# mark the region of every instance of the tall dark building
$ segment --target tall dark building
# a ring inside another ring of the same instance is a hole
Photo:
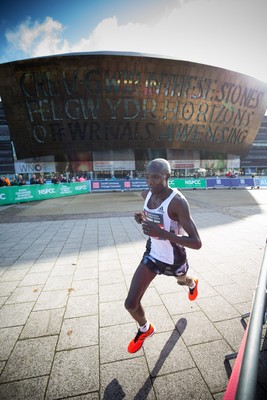
[[[259,173],[263,175],[267,175],[267,114],[263,120],[253,143],[246,156],[241,158],[241,168],[247,173]]]
[[[0,173],[3,174],[14,174],[15,171],[14,168],[13,150],[8,126],[2,105],[2,101],[0,101]]]
[[[163,157],[168,159],[175,174],[180,176],[189,175],[200,169],[208,174],[221,173],[226,169],[240,167],[240,158],[248,153],[259,129],[267,107],[267,85],[251,77],[224,69],[196,63],[129,53],[83,53],[45,57],[0,64],[0,94],[18,161],[25,166],[29,165],[61,172],[88,172],[95,175],[130,172],[141,174],[150,158]]]

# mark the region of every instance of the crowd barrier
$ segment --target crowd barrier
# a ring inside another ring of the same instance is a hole
[[[85,181],[83,182],[64,183],[56,184],[45,184],[25,185],[21,186],[1,187],[0,190],[0,206],[3,205],[11,204],[34,201],[38,201],[43,200],[60,197],[88,193],[90,190],[90,181]]]
[[[228,178],[213,177],[211,178],[170,178],[169,183],[170,187],[175,188],[182,189],[212,189],[219,188],[223,189],[228,188],[236,188],[267,187],[267,177],[257,178],[246,177]],[[91,184],[91,191],[94,192],[134,190],[141,190],[147,188],[146,179],[135,179],[127,180],[119,179],[117,180],[93,180]]]
[[[223,400],[253,400],[256,395],[259,361],[259,355],[261,348],[261,343],[262,331],[263,325],[266,323],[267,311],[267,241],[266,239],[264,253],[252,304],[251,311],[246,316],[250,316],[242,341],[226,390]],[[227,360],[234,358],[231,354],[224,357]]]
[[[111,180],[97,180],[77,182],[53,184],[16,186],[6,187],[0,187],[0,206],[10,204],[49,199],[59,197],[68,196],[93,192],[120,191],[136,191],[146,189],[148,187],[145,179],[119,179]],[[170,187],[182,190],[191,189],[231,189],[242,188],[267,187],[267,177],[256,178],[244,177],[231,178],[219,177],[210,178],[170,178],[169,183]]]

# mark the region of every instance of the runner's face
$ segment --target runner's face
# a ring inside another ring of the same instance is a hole
[[[146,175],[146,180],[149,188],[151,192],[155,194],[160,193],[163,189],[167,187],[167,179],[169,174],[165,174],[160,170],[156,168],[148,168]]]

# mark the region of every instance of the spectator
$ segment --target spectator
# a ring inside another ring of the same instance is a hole
[[[60,176],[60,182],[62,183],[66,183],[67,182],[67,178],[62,174]]]
[[[33,177],[30,178],[30,184],[32,185],[33,184],[37,184],[38,182],[38,181],[35,174],[31,176]]]
[[[69,183],[74,182],[75,182],[75,177],[71,174],[70,173],[68,181]]]
[[[19,186],[23,185],[27,185],[26,184],[25,180],[24,180],[22,175],[19,175],[18,180],[18,184]]]
[[[0,186],[2,187],[7,186],[4,176],[2,176],[0,180]]]
[[[40,174],[40,176],[37,182],[39,184],[45,184],[46,182],[46,181]]]
[[[18,184],[18,180],[17,182],[16,178],[12,178],[11,182],[11,186],[17,186]]]
[[[57,184],[59,183],[59,180],[56,174],[55,173],[52,179],[52,183]]]
[[[10,186],[11,185],[10,182],[9,178],[8,178],[5,176],[3,176],[6,182],[7,186]]]

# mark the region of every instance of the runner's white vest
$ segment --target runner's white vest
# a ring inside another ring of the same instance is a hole
[[[152,221],[158,224],[161,228],[165,230],[176,234],[176,235],[185,233],[182,227],[177,221],[171,220],[168,214],[168,207],[171,201],[175,196],[179,192],[175,189],[171,189],[173,190],[169,197],[161,203],[159,207],[155,209],[149,209],[147,206],[149,200],[152,194],[151,192],[148,193],[144,203],[144,212],[145,216],[148,221]],[[184,254],[185,251],[184,247],[170,242],[170,241],[163,239],[154,237],[150,237],[149,240],[150,249],[149,254],[156,259],[171,265],[175,264],[176,259],[180,259],[181,255],[181,249]]]

